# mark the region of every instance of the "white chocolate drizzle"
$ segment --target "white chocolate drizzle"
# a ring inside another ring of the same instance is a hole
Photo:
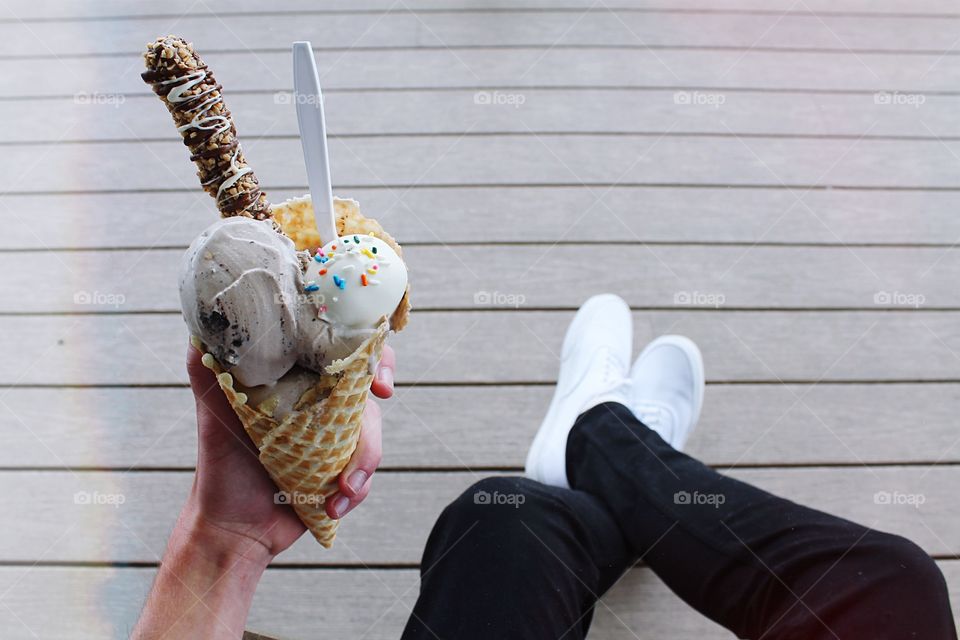
[[[210,138],[229,130],[232,126],[229,118],[224,115],[210,115],[210,110],[216,105],[223,102],[222,93],[211,97],[206,97],[219,90],[215,86],[194,95],[184,95],[189,91],[204,82],[208,74],[208,70],[204,68],[158,82],[159,85],[168,86],[172,85],[166,96],[167,101],[175,105],[181,105],[200,100],[196,105],[185,109],[186,112],[194,114],[190,122],[177,128],[181,135],[191,130],[212,131]],[[237,184],[244,175],[252,173],[252,168],[248,166],[241,169],[236,162],[242,149],[238,141],[231,157],[229,167],[223,174],[201,183],[204,188],[222,180],[217,190],[216,199],[218,203],[222,201],[225,191]]]

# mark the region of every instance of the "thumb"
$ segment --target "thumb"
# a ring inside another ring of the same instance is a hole
[[[187,351],[186,364],[192,390],[195,398],[199,438],[202,452],[214,453],[220,452],[223,447],[236,448],[241,447],[255,450],[237,416],[219,385],[216,374],[202,363],[202,353],[190,344]]]

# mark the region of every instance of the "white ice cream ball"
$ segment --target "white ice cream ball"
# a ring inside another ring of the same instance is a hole
[[[232,217],[217,221],[196,238],[184,256],[180,272],[180,295],[183,314],[190,331],[201,339],[221,364],[231,372],[242,385],[251,386],[273,383],[294,365],[297,357],[298,335],[297,319],[300,266],[292,241],[272,230],[271,224],[243,217]]]
[[[391,316],[402,298],[407,287],[407,272],[404,262],[386,242],[372,235],[359,234],[342,237],[320,249],[310,262],[305,277],[305,293],[315,295],[318,316],[336,325],[357,329],[373,327],[382,316]]]

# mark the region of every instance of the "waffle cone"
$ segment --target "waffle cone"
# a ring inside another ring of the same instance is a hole
[[[391,318],[383,318],[375,333],[350,355],[329,365],[316,383],[301,395],[292,412],[281,420],[274,418],[268,402],[252,407],[244,391],[195,337],[192,342],[203,354],[203,364],[216,373],[219,385],[259,451],[259,459],[277,486],[319,543],[328,549],[332,545],[339,522],[326,517],[324,501],[338,490],[338,477],[349,461],[357,445],[364,409],[376,364],[380,359],[387,334],[406,325],[410,305],[406,294]],[[309,197],[301,197],[273,206],[272,215],[285,234],[293,240],[298,250],[313,249],[321,244],[314,224],[312,207]],[[388,243],[402,256],[400,248],[375,220],[363,217],[355,201],[335,199],[335,205],[339,234],[371,233]]]

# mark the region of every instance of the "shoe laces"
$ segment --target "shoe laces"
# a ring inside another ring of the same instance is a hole
[[[605,382],[618,387],[625,382],[623,374],[624,365],[611,349],[604,348],[603,351],[604,356],[602,366],[602,377]]]
[[[594,360],[592,368],[585,372],[581,382],[585,379],[590,379],[592,385],[597,385],[595,392],[585,403],[585,407],[595,406],[597,397],[605,397],[625,405],[629,404],[629,392],[631,385],[631,380],[623,374],[624,364],[611,349],[604,348],[599,351],[603,354]],[[574,386],[567,391],[568,395],[576,390],[577,386]]]
[[[664,407],[660,405],[652,403],[637,403],[632,408],[638,419],[648,426],[652,426],[661,424],[665,417],[666,411]]]
[[[630,407],[634,414],[644,425],[658,433],[664,440],[670,443],[672,439],[675,422],[675,416],[672,411],[665,406],[661,404],[653,402],[636,402]]]

